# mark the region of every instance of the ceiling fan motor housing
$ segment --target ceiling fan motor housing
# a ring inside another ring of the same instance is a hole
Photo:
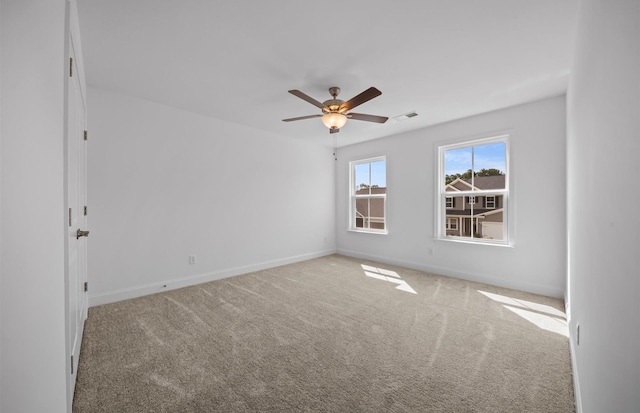
[[[324,101],[323,104],[324,106],[322,110],[326,113],[333,112],[339,112],[341,113],[346,111],[346,109],[341,110],[340,112],[340,107],[344,102],[343,100],[335,99],[329,99],[331,100]]]
[[[337,112],[342,113],[346,111],[346,110],[339,111],[340,106],[345,102],[343,100],[337,99],[337,97],[341,90],[339,87],[329,87],[329,92],[334,99],[327,100],[323,102],[324,109],[322,109],[324,113]]]

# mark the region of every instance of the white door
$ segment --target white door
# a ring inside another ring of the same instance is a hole
[[[85,290],[85,284],[87,280],[87,253],[86,246],[87,242],[86,177],[86,142],[85,137],[86,105],[79,74],[74,46],[73,36],[70,36],[69,78],[68,91],[67,179],[68,223],[67,255],[68,321],[68,329],[67,346],[69,365],[69,396],[72,401],[74,391],[83,329],[87,313],[87,294]]]

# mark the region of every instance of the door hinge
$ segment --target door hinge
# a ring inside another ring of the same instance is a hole
[[[72,208],[69,208],[68,224],[70,228],[72,224]]]
[[[71,78],[73,75],[73,59],[74,58],[70,57],[69,75]]]
[[[84,140],[87,141],[88,139],[88,133],[85,129],[84,134]]]
[[[72,354],[71,356],[71,373],[73,376],[74,372],[74,358]]]
[[[84,282],[84,292],[87,292],[88,290],[88,282]]]
[[[86,206],[84,206],[84,216],[87,216],[88,212],[88,207]]]

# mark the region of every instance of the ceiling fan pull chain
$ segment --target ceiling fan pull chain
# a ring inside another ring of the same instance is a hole
[[[334,133],[333,140],[333,152],[334,160],[337,161],[337,137]]]

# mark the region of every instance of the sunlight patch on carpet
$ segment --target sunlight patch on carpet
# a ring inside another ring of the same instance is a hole
[[[563,336],[568,338],[568,328],[565,313],[553,307],[547,305],[505,296],[503,295],[478,290],[478,292],[494,301],[501,303],[503,307],[514,313],[543,330],[549,331]]]
[[[361,268],[362,267],[366,276],[377,279],[397,284],[396,289],[410,293],[417,294],[417,293],[406,281],[402,280],[400,276],[394,271],[384,269],[366,265],[361,264]]]

